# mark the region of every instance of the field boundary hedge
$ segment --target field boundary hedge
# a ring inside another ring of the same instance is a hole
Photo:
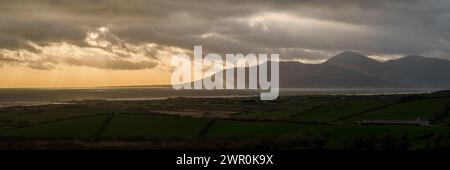
[[[54,120],[42,122],[34,124],[26,125],[16,127],[6,128],[1,130],[11,130],[25,128],[38,126],[47,124],[59,122],[63,121],[76,119],[81,118],[91,117],[100,116],[111,115],[108,113],[99,113],[97,114],[83,115],[71,117],[66,118],[62,118]]]

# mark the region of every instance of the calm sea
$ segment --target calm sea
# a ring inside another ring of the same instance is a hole
[[[104,99],[107,100],[151,100],[164,99],[174,97],[201,97],[205,98],[224,97],[239,97],[258,96],[260,92],[248,90],[175,90],[170,87],[104,87],[100,88],[55,88],[23,89],[13,88],[15,89],[0,89],[0,107],[19,105],[34,105],[56,103],[65,103],[75,100]],[[280,96],[295,95],[353,95],[394,94],[428,93],[440,89],[390,89],[386,88],[380,89],[373,89],[369,88],[361,89],[351,89],[315,88],[297,88],[293,89],[280,89]]]

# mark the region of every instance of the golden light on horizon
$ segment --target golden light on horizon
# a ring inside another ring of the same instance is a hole
[[[43,87],[47,88],[56,87],[90,87],[113,86],[153,85],[161,85],[168,84],[170,76],[169,72],[154,69],[150,70],[109,70],[85,67],[69,67],[61,69],[49,70],[39,70],[23,67],[18,67],[4,66],[0,68],[0,73],[2,76],[2,80],[0,84],[0,88],[38,88]]]
[[[0,88],[49,87],[87,87],[110,86],[154,85],[169,84],[170,74],[171,74],[168,62],[171,56],[176,53],[188,52],[187,50],[176,47],[158,45],[154,43],[138,44],[127,43],[108,31],[107,27],[100,27],[95,31],[86,33],[85,42],[88,46],[82,46],[68,42],[50,43],[44,45],[40,45],[29,42],[38,52],[23,50],[14,51],[10,50],[0,50],[1,58],[10,61],[0,66],[0,74],[3,78],[0,82]]]

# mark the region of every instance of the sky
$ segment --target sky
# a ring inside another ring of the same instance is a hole
[[[83,87],[168,84],[174,67],[170,65],[170,58],[176,53],[191,53],[194,45],[202,45],[204,53],[279,53],[281,59],[299,61],[307,63],[319,63],[343,51],[351,50],[381,60],[389,60],[412,54],[446,59],[450,59],[450,0],[379,0],[375,1],[353,0],[252,0],[245,1],[237,0],[39,0],[0,0],[0,87]]]

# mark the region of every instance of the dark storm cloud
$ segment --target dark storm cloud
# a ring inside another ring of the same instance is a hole
[[[63,41],[75,43],[80,43],[85,37],[87,29],[82,26],[71,23],[65,21],[49,20],[42,19],[40,18],[24,20],[16,20],[12,18],[7,19],[0,19],[1,24],[0,27],[0,37],[7,37],[4,39],[0,38],[0,44],[10,44],[10,47],[17,46],[27,47],[26,42],[29,41],[40,43],[54,42]]]
[[[0,49],[16,50],[23,49],[39,54],[39,50],[29,42],[42,46],[54,42],[65,42],[81,46],[89,46],[85,41],[87,33],[102,27],[108,28],[110,32],[125,42],[135,45],[154,43],[158,45],[192,49],[193,45],[203,45],[206,52],[227,53],[255,53],[278,52],[283,59],[323,60],[341,51],[354,50],[367,55],[396,55],[419,54],[450,59],[450,1],[442,0],[379,0],[375,1],[349,0],[253,0],[246,1],[236,0],[97,0],[52,0],[32,1],[0,0]],[[130,68],[140,69],[142,65],[132,62],[117,67],[110,63],[111,68],[123,69]],[[80,63],[69,60],[63,60],[69,64],[76,65]],[[151,49],[146,55],[154,55]]]

